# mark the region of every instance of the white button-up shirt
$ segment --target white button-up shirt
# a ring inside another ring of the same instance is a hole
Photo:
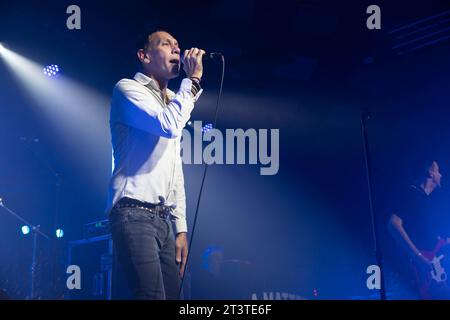
[[[163,202],[167,205],[177,205],[173,213],[176,218],[174,224],[176,233],[187,232],[185,191],[180,150],[180,143],[182,131],[190,117],[194,104],[201,92],[196,97],[192,97],[191,88],[193,82],[189,79],[183,79],[179,90],[176,94],[167,89],[167,94],[170,99],[169,104],[165,103],[162,93],[157,86],[154,80],[141,73],[137,73],[133,79],[121,79],[114,88],[111,103],[110,122],[114,160],[114,170],[110,181],[107,213],[123,197],[128,197],[145,202],[156,204]]]

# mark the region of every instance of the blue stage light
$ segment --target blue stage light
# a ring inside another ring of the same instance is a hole
[[[63,230],[61,229],[57,229],[55,233],[56,233],[56,237],[58,238],[62,238],[64,234]]]
[[[44,75],[49,76],[47,77],[52,77],[56,76],[59,72],[60,70],[58,66],[53,64],[48,66],[47,66],[43,68]]]
[[[29,226],[25,225],[21,227],[21,231],[23,235],[26,235],[30,233],[30,229]]]
[[[213,125],[210,123],[205,124],[202,128],[202,132],[204,133],[210,131],[212,128],[213,130]]]

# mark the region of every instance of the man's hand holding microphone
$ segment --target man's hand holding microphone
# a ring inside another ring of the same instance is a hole
[[[192,80],[196,80],[200,82],[203,75],[203,65],[202,61],[205,51],[201,49],[196,48],[192,48],[189,50],[185,50],[182,58],[183,68],[188,78]]]

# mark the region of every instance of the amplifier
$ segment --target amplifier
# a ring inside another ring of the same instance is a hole
[[[83,226],[83,235],[85,239],[88,238],[96,237],[105,235],[110,234],[110,226],[109,221],[110,220],[106,219],[104,220],[96,221],[88,223]]]
[[[66,298],[78,300],[107,300],[111,299],[112,276],[113,262],[113,252],[111,234],[87,238],[68,242],[68,249],[67,266],[74,265],[79,268],[81,275],[80,283],[82,288],[69,289],[68,287],[66,293]]]

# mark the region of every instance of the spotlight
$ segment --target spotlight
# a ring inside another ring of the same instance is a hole
[[[202,133],[205,133],[209,131],[213,128],[213,125],[210,123],[205,124],[202,128]]]
[[[48,66],[47,66],[43,68],[43,74],[49,77],[54,77],[58,74],[60,70],[58,66],[53,64]]]
[[[23,235],[26,235],[30,233],[30,229],[28,225],[25,225],[21,227],[21,231]]]
[[[61,229],[57,229],[55,233],[56,233],[56,237],[58,238],[62,238],[64,234],[63,230]]]

